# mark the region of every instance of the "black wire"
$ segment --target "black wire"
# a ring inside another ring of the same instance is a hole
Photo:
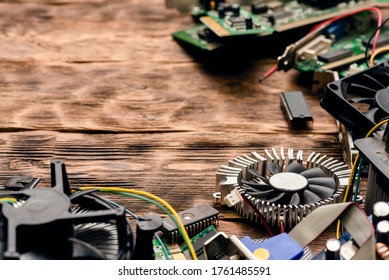
[[[369,67],[370,67],[369,63],[368,54],[369,47],[372,40],[376,33],[389,21],[389,17],[385,19],[380,26],[378,26],[374,32],[373,32],[371,36],[367,42],[367,44],[365,50],[365,62],[368,68]]]

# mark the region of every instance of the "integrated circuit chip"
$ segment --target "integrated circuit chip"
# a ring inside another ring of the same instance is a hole
[[[380,36],[377,41],[376,46],[379,47],[389,44],[389,35],[385,35],[384,34],[380,35]],[[365,48],[368,44],[368,40],[364,40],[362,43]],[[373,44],[373,40],[371,40],[369,46],[371,48]]]
[[[212,225],[216,225],[218,221],[219,217],[219,212],[215,209],[208,205],[203,204],[180,212],[178,214],[183,224],[187,231],[189,236],[192,237],[199,233],[206,228]],[[182,239],[181,238],[177,226],[171,218],[167,217],[168,218],[163,219],[163,227],[162,229],[165,234],[171,237],[172,242],[176,242]]]
[[[337,49],[331,50],[325,53],[318,55],[318,59],[326,63],[337,61],[344,58],[352,56],[353,54],[352,50],[348,49],[340,48],[341,49]]]

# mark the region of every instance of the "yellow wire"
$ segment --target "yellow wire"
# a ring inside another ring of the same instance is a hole
[[[356,167],[358,163],[359,157],[359,151],[356,156],[351,170],[348,184],[346,188],[345,194],[343,199],[343,203],[347,201],[348,194],[351,187],[352,180]],[[371,134],[375,132],[378,128],[384,124],[389,122],[389,119],[385,119],[377,124],[366,134],[365,138],[367,138],[371,136]],[[336,234],[336,238],[339,239],[340,237],[340,220],[338,220]]]
[[[17,202],[17,199],[15,198],[10,197],[6,197],[4,198],[0,198],[0,201],[10,202],[15,203]]]
[[[148,197],[157,201],[166,207],[173,215],[176,219],[178,223],[180,228],[181,228],[184,240],[187,244],[193,260],[197,260],[198,259],[196,254],[192,243],[191,242],[187,232],[180,218],[177,213],[171,205],[167,202],[161,198],[157,196],[147,192],[139,190],[132,189],[128,189],[116,187],[81,187],[78,189],[82,190],[86,190],[97,189],[103,191],[107,191],[122,192],[136,194]]]
[[[386,47],[382,47],[378,49],[372,54],[371,53],[370,61],[370,65],[374,65],[374,60],[377,55],[383,52],[388,51],[389,51],[389,46],[384,46]]]

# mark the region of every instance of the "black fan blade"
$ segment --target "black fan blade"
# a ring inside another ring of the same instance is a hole
[[[324,186],[330,188],[335,189],[336,187],[335,179],[332,177],[314,177],[316,178],[311,178],[307,179],[310,185],[317,185]]]
[[[257,170],[253,169],[249,169],[249,173],[253,176],[260,179],[262,181],[267,184],[269,183],[269,179],[265,177],[260,174],[259,173]]]
[[[309,204],[317,202],[321,200],[321,198],[317,195],[311,191],[310,191],[306,189],[305,191],[304,189],[303,196],[304,202],[305,204]]]
[[[376,90],[369,87],[361,84],[351,83],[350,86],[350,93],[352,90],[352,93],[363,96],[372,97],[375,95],[376,91]]]
[[[267,202],[271,203],[275,203],[280,200],[284,197],[285,193],[283,193],[285,192],[281,193],[275,197],[274,197],[270,199],[264,200]]]
[[[79,240],[75,238],[70,238],[67,240],[71,243],[73,250],[72,259],[86,259],[84,260],[98,259],[102,260],[106,258],[103,253],[93,246],[83,241]]]
[[[289,205],[299,205],[300,203],[300,197],[298,193],[294,193],[291,198]]]
[[[271,174],[273,175],[279,173],[280,173],[284,170],[281,169],[283,168],[281,167],[277,164],[273,162],[271,162],[268,166],[268,168]]]
[[[294,161],[290,163],[287,168],[286,171],[289,172],[297,173],[298,174],[306,170],[306,168],[301,164]]]
[[[260,177],[263,175],[259,174],[259,172],[255,169],[250,169],[248,170],[251,175],[255,177]]]
[[[263,184],[249,181],[242,179],[241,182],[243,184],[253,188],[260,191],[265,191],[270,189],[270,188],[267,184]]]
[[[358,98],[352,98],[348,100],[352,103],[362,103],[366,104],[373,105],[375,100],[373,99],[375,98],[362,97]]]
[[[300,175],[301,175],[308,179],[308,178],[321,177],[326,177],[326,175],[323,170],[317,167],[309,169],[308,169],[300,173]]]
[[[382,89],[387,87],[384,85],[376,79],[369,75],[365,73],[365,74],[362,75],[366,78],[367,82],[368,81],[367,85],[368,84],[373,88],[377,90]]]
[[[75,233],[75,237],[78,241],[86,243],[95,248],[104,255],[106,259],[115,259],[118,253],[119,249],[119,245],[118,232],[115,224],[104,222],[97,223],[91,223],[79,224],[74,227]]]
[[[245,192],[250,195],[254,197],[259,197],[264,198],[265,196],[265,198],[270,196],[274,191],[275,190],[271,190],[261,191],[251,188],[247,188],[246,190],[245,188]]]
[[[308,190],[309,190],[316,194],[322,199],[326,199],[331,197],[334,191],[334,189],[323,186],[317,185],[309,185]]]

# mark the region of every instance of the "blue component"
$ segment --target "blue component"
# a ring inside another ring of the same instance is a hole
[[[303,256],[304,250],[299,244],[286,233],[281,234],[277,235],[268,239],[261,243],[255,243],[247,236],[241,239],[241,241],[253,254],[256,249],[263,248],[269,251],[270,255],[269,260],[295,260],[299,259]]]
[[[343,19],[333,23],[328,27],[325,29],[324,34],[326,38],[330,38],[329,37],[336,39],[334,40],[336,41],[348,34],[349,24],[349,20],[347,19]]]

